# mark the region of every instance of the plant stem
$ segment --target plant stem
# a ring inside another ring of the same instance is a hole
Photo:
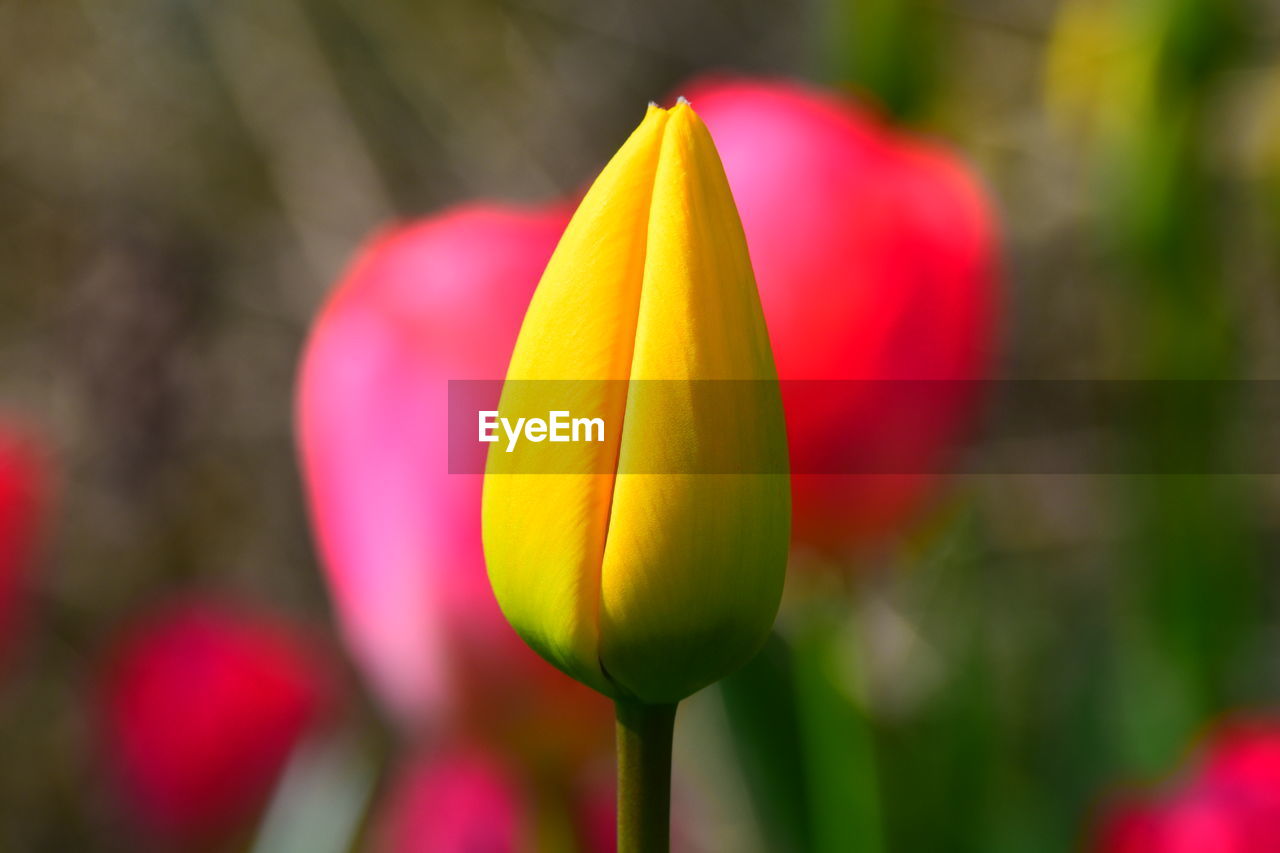
[[[669,823],[672,743],[676,705],[648,705],[619,699],[616,703],[618,779],[618,853],[669,853]]]

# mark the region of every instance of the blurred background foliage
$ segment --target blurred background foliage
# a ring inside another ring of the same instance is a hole
[[[544,0],[110,0],[0,0],[0,402],[42,426],[59,459],[58,504],[40,577],[35,629],[0,700],[0,846],[16,850],[117,849],[83,712],[95,653],[117,622],[164,591],[189,586],[236,590],[324,626],[329,619],[300,496],[291,431],[294,369],[308,323],[355,246],[378,225],[474,197],[540,200],[580,189],[635,123],[642,107],[697,71],[719,68],[795,76],[850,88],[899,122],[947,139],[981,173],[1001,212],[1006,283],[998,375],[1030,379],[1280,377],[1280,7],[1265,0],[891,0],[575,2]],[[961,477],[938,513],[901,540],[864,555],[846,580],[783,612],[776,641],[717,698],[700,698],[676,762],[737,820],[702,832],[707,849],[760,849],[1053,851],[1077,848],[1108,787],[1169,774],[1207,722],[1230,709],[1273,707],[1280,692],[1280,590],[1273,580],[1280,498],[1275,477],[1027,475]],[[1229,452],[1223,414],[1239,403],[1225,392],[1177,414],[1126,424],[1132,453],[1167,445],[1198,459]],[[699,740],[725,717],[748,781],[730,783],[739,766]],[[866,775],[820,767],[822,750],[799,747],[816,730],[842,762]],[[793,685],[770,706],[751,682]]]

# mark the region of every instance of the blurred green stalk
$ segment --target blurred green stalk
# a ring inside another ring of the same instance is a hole
[[[861,95],[877,103],[888,116],[905,123],[917,122],[930,107],[936,86],[936,58],[938,39],[938,13],[932,4],[921,0],[829,0],[823,9],[825,19],[823,31],[826,35],[824,77],[849,84]]]
[[[879,853],[884,847],[880,817],[879,792],[871,727],[865,711],[858,705],[850,689],[857,676],[850,665],[856,657],[840,647],[842,639],[847,636],[847,614],[826,601],[808,606],[794,640],[795,684],[800,730],[806,758],[813,850],[817,853]]]
[[[1156,47],[1143,100],[1127,125],[1106,142],[1104,184],[1109,190],[1107,231],[1121,254],[1135,301],[1132,310],[1137,374],[1152,381],[1150,397],[1136,405],[1128,425],[1128,444],[1138,469],[1152,474],[1130,478],[1136,534],[1135,568],[1128,593],[1140,616],[1137,623],[1120,625],[1120,681],[1117,685],[1122,763],[1141,773],[1157,773],[1170,767],[1206,718],[1232,702],[1231,667],[1256,623],[1253,607],[1259,592],[1250,570],[1252,559],[1242,518],[1243,494],[1234,478],[1160,470],[1160,460],[1178,460],[1187,471],[1214,471],[1229,452],[1225,431],[1233,401],[1225,394],[1236,363],[1235,343],[1213,227],[1215,220],[1203,139],[1209,103],[1234,44],[1234,4],[1220,0],[1134,1],[1133,11]]]
[[[814,851],[818,853],[880,853],[884,848],[871,722],[851,692],[853,655],[843,646],[848,634],[847,602],[809,599],[792,615],[800,628],[789,642],[775,634],[760,654],[740,672],[723,681],[721,690],[736,748],[771,851]]]

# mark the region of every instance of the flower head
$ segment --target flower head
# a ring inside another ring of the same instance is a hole
[[[1167,789],[1111,804],[1097,832],[1095,849],[1103,853],[1263,853],[1280,849],[1280,725],[1274,720],[1259,717],[1229,720],[1215,729],[1199,751],[1187,777]]]
[[[459,206],[383,232],[360,251],[314,324],[305,351],[298,384],[297,433],[309,507],[325,576],[346,645],[380,702],[405,731],[415,734],[467,727],[477,737],[534,758],[577,759],[605,747],[611,730],[608,704],[539,659],[505,623],[486,578],[480,531],[481,476],[450,474],[442,463],[447,434],[448,380],[500,377],[509,359],[525,308],[571,211],[561,204],[532,207],[478,203]]]
[[[508,620],[532,647],[565,671],[608,695],[654,703],[677,701],[732,671],[754,653],[771,627],[780,596],[789,538],[789,501],[784,424],[773,361],[741,225],[712,138],[687,102],[668,110],[654,106],[589,189],[548,264],[526,314],[507,374],[501,407],[520,409],[545,392],[538,380],[572,381],[569,405],[601,415],[612,428],[602,442],[563,445],[562,471],[535,473],[538,453],[491,451],[483,502],[484,545],[491,583]],[[737,398],[740,407],[715,413],[724,432],[708,429],[696,382],[746,381],[761,391]],[[696,472],[699,457],[711,450],[733,466],[729,473]],[[657,393],[639,393],[637,383],[667,383]]]
[[[849,97],[787,80],[708,76],[685,87],[716,142],[743,222],[782,385],[790,445],[795,542],[832,551],[855,549],[895,531],[932,495],[972,417],[989,367],[998,297],[997,244],[991,205],[971,170],[954,154],[931,142],[889,127]]]
[[[317,647],[295,628],[272,617],[209,601],[183,601],[169,603],[137,620],[116,641],[107,660],[102,684],[101,731],[108,772],[139,827],[156,836],[181,840],[223,834],[263,806],[294,747],[331,706],[334,685]]]
[[[23,605],[48,490],[48,478],[43,458],[33,438],[10,424],[0,423],[0,656],[7,652],[23,616]]]

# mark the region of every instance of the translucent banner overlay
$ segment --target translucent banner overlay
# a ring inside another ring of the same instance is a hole
[[[1204,380],[943,380],[668,381],[450,380],[448,384],[448,469],[450,473],[597,474],[801,474],[824,475],[970,473],[981,474],[1280,474],[1280,382]],[[784,448],[775,425],[779,403],[785,410],[792,442]]]

